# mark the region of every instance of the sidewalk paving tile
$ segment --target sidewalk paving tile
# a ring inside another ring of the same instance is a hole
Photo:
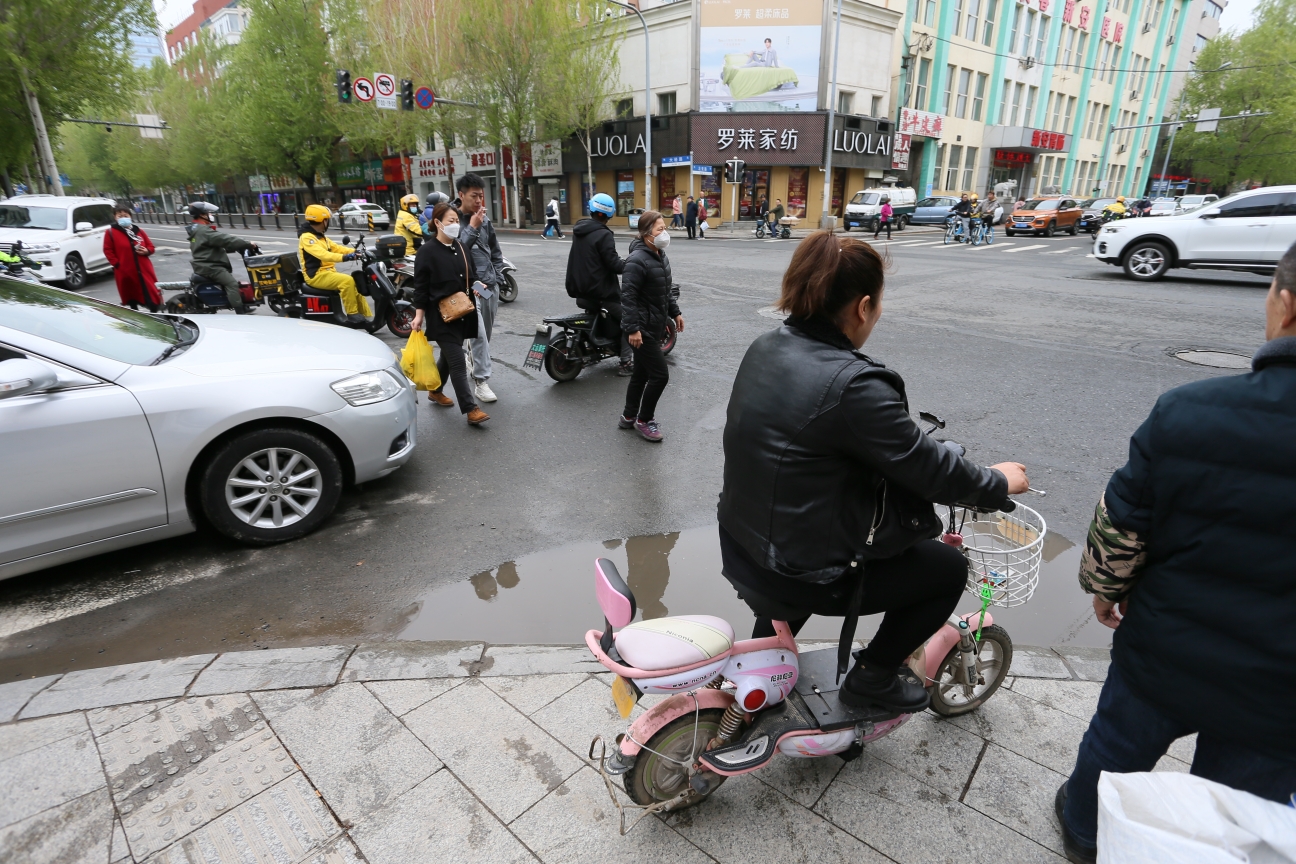
[[[162,700],[153,702],[132,703],[103,708],[95,708],[87,711],[85,715],[96,738],[101,738],[116,729],[133,722],[149,714],[173,704],[177,700]]]
[[[116,864],[123,861],[133,861],[120,819],[114,817],[109,859],[109,864]]]
[[[610,753],[615,746],[616,735],[628,731],[629,725],[644,712],[640,705],[634,708],[629,719],[622,719],[613,701],[610,687],[599,679],[591,678],[580,684],[532,715],[531,719],[582,759],[587,760],[592,739],[600,734]]]
[[[759,849],[759,861],[789,861],[862,862],[866,864],[883,864],[885,857],[845,831],[831,824],[819,815],[802,807],[753,777],[731,778],[697,807],[667,815],[666,823],[715,859],[726,863],[753,860],[752,849]]]
[[[1011,674],[1023,678],[1037,678],[1070,679],[1072,676],[1060,657],[1047,648],[1028,646],[1014,646]]]
[[[619,817],[602,780],[594,769],[585,767],[516,820],[511,827],[514,833],[547,864],[580,864],[621,860],[630,856],[660,864],[700,864],[712,860],[654,816],[645,817],[625,838],[619,834]],[[627,811],[628,823],[638,817],[641,811]],[[622,793],[620,801],[629,803]]]
[[[194,695],[222,694],[277,689],[328,686],[334,684],[345,660],[352,650],[350,646],[322,646],[235,652],[223,654],[201,673],[189,692]]]
[[[440,678],[438,679],[383,681],[368,682],[364,685],[396,716],[400,717],[462,683],[468,679],[460,678]]]
[[[483,677],[482,682],[520,712],[529,716],[587,679],[587,672],[561,674]]]
[[[972,772],[983,745],[982,740],[930,713],[923,712],[889,735],[865,745],[865,752],[903,771],[918,780],[955,798],[959,796]]]
[[[581,672],[607,673],[607,669],[598,662],[586,647],[558,646],[492,646],[486,651],[479,673],[480,677]]]
[[[1194,759],[1197,734],[1193,734],[1178,739],[1172,743],[1168,751],[1169,755],[1183,762],[1190,764]]]
[[[1015,682],[1012,692],[1026,697],[1088,723],[1096,711],[1099,696],[1103,685],[1099,682],[1089,681],[1047,681],[1022,678]]]
[[[26,679],[0,684],[0,723],[4,723],[14,720],[18,713],[27,702],[40,691],[58,679],[61,675],[51,675],[37,678]]]
[[[0,826],[11,825],[50,808],[60,806],[105,786],[105,779],[93,740],[88,730],[80,734],[54,741],[0,762]]]
[[[809,758],[795,758],[781,755],[774,758],[759,774],[759,779],[808,809],[813,806],[846,763],[836,756]]]
[[[814,810],[818,813],[900,864],[943,864],[950,861],[990,864],[1040,862],[1059,864],[1061,857],[933,788],[866,754],[844,767]]]
[[[19,822],[0,829],[0,861],[16,864],[61,864],[65,862],[108,862],[113,810],[107,791],[101,788],[56,807],[39,812]]]
[[[1062,840],[1053,805],[1055,792],[1068,777],[991,743],[987,749],[964,799],[965,804],[1010,828],[1061,854]]]
[[[507,824],[578,771],[581,763],[548,734],[480,682],[469,681],[405,716],[404,723],[456,774],[457,778]]]
[[[1063,774],[1069,775],[1074,767],[1077,750],[1089,723],[1011,691],[1001,691],[973,713],[953,718],[947,721],[965,730]]]
[[[359,646],[348,661],[342,675],[342,681],[357,681],[461,677],[469,676],[469,666],[477,662],[481,655],[484,643],[446,642],[407,642],[377,643]]]
[[[198,673],[214,658],[214,653],[180,658],[144,662],[68,673],[57,682],[37,695],[21,713],[24,718],[128,703],[163,699],[182,695]]]
[[[262,713],[271,724],[281,715],[295,708],[306,701],[323,692],[329,688],[300,688],[296,689],[262,691],[249,694],[260,709]]]
[[[87,732],[88,728],[84,714],[74,713],[19,722],[15,724],[0,726],[0,761],[6,760],[71,736]]]
[[[1105,681],[1110,661],[1110,649],[1074,647],[1060,647],[1055,650],[1065,659],[1081,680],[1096,681]]]
[[[353,824],[403,793],[440,768],[442,762],[430,752],[362,685],[345,683],[306,700],[294,708],[271,719],[271,724],[290,753],[344,823]],[[471,729],[471,722],[460,728]]]
[[[299,772],[294,773],[148,859],[151,864],[232,864],[236,862],[255,862],[259,864],[325,864],[359,864],[360,859],[349,841],[342,837],[339,826]],[[137,852],[136,860],[144,860]]]
[[[370,816],[350,831],[351,836],[369,864],[414,864],[419,861],[440,864],[513,864],[517,862],[534,862],[534,857],[450,772],[443,769]]]

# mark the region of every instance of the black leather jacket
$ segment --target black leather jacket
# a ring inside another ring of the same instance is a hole
[[[719,522],[757,564],[790,578],[820,584],[840,578],[853,562],[893,557],[919,541],[939,535],[942,525],[931,504],[965,502],[1000,508],[1007,500],[1007,480],[1000,472],[976,466],[925,434],[910,416],[901,376],[858,352],[830,322],[788,320],[784,325],[761,336],[750,346],[739,368],[730,398],[724,435],[724,483],[718,507]]]

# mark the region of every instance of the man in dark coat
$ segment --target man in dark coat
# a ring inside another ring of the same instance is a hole
[[[1282,257],[1266,300],[1266,343],[1254,355],[1250,374],[1201,380],[1164,393],[1131,440],[1129,461],[1111,479],[1097,507],[1081,563],[1080,584],[1093,598],[1097,619],[1114,630],[1111,666],[1094,716],[1081,743],[1074,772],[1054,799],[1070,861],[1095,861],[1099,772],[1150,772],[1175,739],[1198,732],[1192,773],[1285,804],[1296,788],[1296,695],[1286,683],[1296,665],[1296,647],[1285,627],[1296,618],[1296,546],[1291,509],[1296,497],[1296,244]]]
[[[618,277],[624,271],[626,263],[616,251],[615,238],[607,224],[609,219],[615,212],[615,202],[604,192],[593,196],[589,203],[590,217],[579,221],[572,230],[573,237],[567,265],[565,283],[568,295],[576,300],[579,308],[597,313],[601,309],[606,309],[619,330],[623,312]],[[620,353],[621,364],[618,374],[624,377],[632,375],[632,353],[625,334],[620,334]]]
[[[685,225],[687,232],[688,239],[695,239],[695,235],[697,223],[698,206],[693,196],[688,196],[685,212]]]

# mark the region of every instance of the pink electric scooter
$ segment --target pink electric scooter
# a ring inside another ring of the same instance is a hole
[[[737,642],[731,624],[714,616],[678,616],[633,622],[637,611],[634,596],[612,561],[601,557],[595,561],[595,591],[606,621],[604,631],[588,630],[585,642],[600,663],[615,674],[612,697],[626,719],[643,694],[666,694],[619,735],[610,755],[604,750],[599,766],[621,816],[621,834],[628,832],[625,811],[612,790],[609,776],[621,776],[625,791],[644,814],[695,806],[729,777],[762,769],[778,754],[797,759],[847,753],[894,731],[912,716],[877,707],[854,709],[838,701],[837,650],[827,649],[800,653],[786,622],[774,622],[776,636]],[[910,658],[907,666],[927,683],[934,711],[947,717],[973,711],[998,690],[1010,668],[1013,648],[1008,633],[994,623],[987,606],[1014,606],[1027,602],[1037,582],[1046,525],[1037,512],[1020,505],[1011,513],[979,513],[963,508],[951,508],[944,541],[962,549],[969,564],[968,589],[982,600],[981,611],[953,617]]]

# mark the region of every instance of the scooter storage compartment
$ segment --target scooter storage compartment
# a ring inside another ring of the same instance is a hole
[[[387,235],[377,239],[374,244],[374,256],[380,260],[391,261],[405,258],[407,243],[405,238],[399,235]]]

